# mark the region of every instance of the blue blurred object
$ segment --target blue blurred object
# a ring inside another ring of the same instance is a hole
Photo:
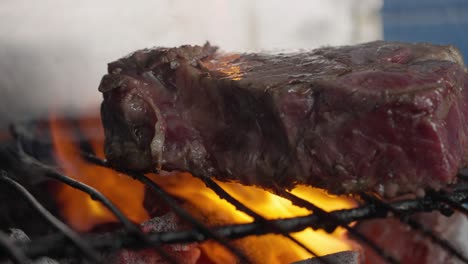
[[[468,63],[468,0],[384,0],[384,5],[382,13],[384,28],[384,39],[415,42],[429,42],[439,44],[453,44],[462,52],[465,59],[465,63]]]

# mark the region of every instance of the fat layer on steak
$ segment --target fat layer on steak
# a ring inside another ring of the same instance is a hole
[[[105,151],[109,162],[118,167],[145,171],[157,169],[187,171],[201,177],[209,177],[272,189],[279,188],[290,188],[297,184],[305,184],[324,188],[334,193],[354,192],[376,189],[391,195],[397,192],[412,192],[427,187],[438,188],[454,181],[457,171],[463,164],[463,158],[467,144],[468,120],[468,75],[459,52],[453,46],[445,46],[377,41],[353,46],[328,47],[307,51],[284,53],[224,53],[209,45],[172,48],[157,48],[140,50],[109,64],[108,74],[103,77],[99,89],[103,93],[102,118],[105,131]]]

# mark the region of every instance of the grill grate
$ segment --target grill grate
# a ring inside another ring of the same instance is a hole
[[[359,240],[367,245],[382,258],[388,262],[394,264],[400,262],[386,252],[381,248],[374,243],[368,238],[356,230],[349,226],[349,222],[344,222],[337,217],[332,214],[328,213],[310,202],[298,197],[291,193],[283,190],[283,195],[293,202],[293,203],[297,205],[311,210],[324,219],[330,220],[334,225],[338,225],[344,227],[350,234],[359,239]]]
[[[19,146],[19,150],[22,156],[26,158],[27,161],[36,166],[38,170],[42,170],[46,176],[61,182],[88,194],[92,199],[100,202],[109,210],[113,213],[120,222],[127,233],[131,236],[135,237],[145,244],[154,248],[164,257],[171,263],[178,263],[170,255],[160,248],[161,247],[160,243],[151,240],[134,224],[108,199],[103,194],[91,187],[62,174],[29,156]],[[87,244],[75,239],[73,242],[78,241],[79,244]],[[49,212],[41,212],[43,215]],[[96,262],[96,257],[92,259]],[[39,204],[36,205],[35,207],[39,206]],[[59,230],[63,232],[60,228]]]
[[[9,185],[13,188],[27,200],[31,205],[35,209],[53,226],[67,237],[71,241],[75,244],[78,249],[84,254],[87,259],[94,262],[98,262],[99,259],[98,254],[83,241],[78,234],[71,229],[64,223],[57,218],[52,214],[34,198],[34,196],[30,193],[20,184],[7,176],[7,173],[3,172],[0,177],[0,181]]]
[[[464,263],[468,263],[468,259],[447,242],[414,220],[409,217],[418,212],[438,211],[449,215],[454,209],[467,215],[468,209],[463,205],[468,203],[468,187],[459,188],[450,192],[440,191],[429,191],[425,197],[387,203],[370,194],[363,193],[359,195],[366,203],[356,208],[326,212],[309,201],[304,200],[286,191],[282,191],[282,195],[297,205],[308,209],[314,212],[306,216],[273,220],[267,220],[233,197],[214,181],[208,178],[202,178],[206,185],[214,191],[221,198],[231,203],[239,210],[253,217],[255,222],[244,224],[238,224],[209,228],[189,214],[184,208],[180,207],[174,198],[153,181],[141,173],[130,171],[120,171],[148,186],[181,218],[191,224],[194,229],[186,231],[170,231],[145,234],[122,213],[113,203],[98,191],[61,173],[30,156],[17,144],[16,150],[23,163],[35,168],[42,175],[61,182],[86,193],[95,200],[99,201],[115,215],[124,228],[124,232],[118,231],[102,234],[94,234],[78,235],[48,212],[8,171],[2,170],[0,181],[13,187],[20,194],[29,201],[34,208],[53,225],[58,229],[59,233],[38,238],[28,242],[14,242],[4,233],[0,231],[0,257],[7,257],[15,263],[29,263],[31,258],[42,256],[55,256],[64,253],[83,253],[91,262],[99,262],[97,251],[102,250],[114,251],[123,248],[153,248],[170,263],[177,263],[176,259],[162,249],[161,245],[188,243],[215,240],[238,257],[242,263],[250,263],[249,259],[230,242],[233,240],[253,235],[280,234],[293,241],[313,255],[313,251],[289,235],[310,227],[330,232],[339,226],[346,228],[350,234],[373,249],[386,263],[399,263],[399,261],[377,245],[351,225],[352,222],[386,217],[390,212],[413,229],[430,238]],[[96,165],[109,167],[105,160],[100,159],[89,153],[81,153],[86,160]],[[466,179],[465,175],[461,173],[460,180]],[[325,264],[330,261],[318,258]]]
[[[30,262],[28,258],[19,247],[17,247],[9,237],[9,236],[4,233],[4,232],[0,231],[0,247],[4,253],[5,255],[6,253],[7,257],[15,263],[28,263]]]
[[[409,225],[412,229],[417,230],[425,236],[430,238],[433,242],[437,244],[465,263],[468,263],[468,258],[465,257],[447,241],[442,238],[440,238],[432,232],[432,231],[416,221],[396,210],[390,205],[384,202],[380,199],[372,195],[367,194],[363,193],[361,195],[364,199],[381,207],[384,208],[396,216],[403,222]]]
[[[282,227],[278,225],[273,222],[268,222],[265,218],[258,214],[242,203],[236,199],[227,192],[220,186],[215,182],[212,179],[204,177],[203,180],[208,187],[215,191],[218,196],[226,200],[235,206],[237,210],[241,211],[254,218],[254,221],[258,223],[263,223],[267,228],[279,233],[290,240],[298,245],[309,253],[317,258],[325,264],[329,264],[329,261],[322,258],[315,252],[293,237]]]

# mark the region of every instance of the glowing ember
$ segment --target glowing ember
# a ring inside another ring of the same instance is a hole
[[[76,137],[73,127],[65,121],[52,117],[51,127],[57,159],[66,174],[97,189],[109,198],[132,220],[136,222],[141,222],[148,219],[148,214],[143,207],[144,188],[141,184],[126,176],[111,170],[92,165],[83,160],[78,153],[79,146],[73,143],[72,138]],[[254,221],[251,217],[235,209],[233,205],[221,199],[198,179],[187,173],[171,173],[164,175],[151,175],[152,179],[174,196],[183,201],[183,205],[195,217],[210,226],[238,223],[248,223]],[[232,242],[256,263],[289,263],[312,257],[309,253],[284,237],[277,235],[267,235],[259,237],[253,236],[237,240]],[[57,197],[64,218],[77,230],[86,231],[101,223],[117,222],[115,218],[101,205],[93,200],[88,196],[67,186],[63,186],[59,191]],[[254,187],[249,187],[234,183],[224,183],[218,182],[226,191],[258,213],[268,219],[273,219],[308,215],[310,211],[293,205],[290,201]],[[328,234],[323,231],[316,231],[309,229],[291,235],[320,255],[352,249],[352,244],[344,238],[345,230],[339,228],[332,234]],[[299,186],[291,192],[304,199],[311,201],[327,211],[350,208],[354,205],[350,199],[330,196],[321,190],[304,186]],[[103,158],[103,133],[99,118],[86,118],[79,122],[81,130],[90,141],[92,148],[99,157]],[[204,255],[214,263],[236,263],[236,259],[220,245],[211,241],[200,244]]]

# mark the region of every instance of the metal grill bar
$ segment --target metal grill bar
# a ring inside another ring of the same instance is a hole
[[[198,221],[193,217],[184,209],[178,205],[176,201],[165,191],[158,185],[150,179],[142,174],[136,173],[132,173],[128,175],[130,175],[141,182],[148,186],[157,193],[157,195],[161,198],[170,206],[173,211],[183,219],[187,221],[200,231],[205,235],[215,240],[236,255],[242,263],[251,263],[248,257],[244,255],[241,251],[232,245],[229,241],[222,237],[217,234],[203,224]]]
[[[453,208],[466,215],[467,217],[468,215],[468,209],[466,208],[461,204],[457,203],[444,195],[446,193],[442,191],[441,193],[436,192],[432,190],[428,192],[430,193],[430,195],[439,201],[445,202],[447,204]]]
[[[9,236],[4,233],[4,232],[0,231],[0,249],[2,249],[9,258],[11,260],[16,264],[28,264],[32,262],[27,258],[28,257],[22,253],[24,252],[14,244],[9,237]]]
[[[165,203],[169,205],[174,212],[182,218],[194,226],[194,227],[202,232],[204,236],[207,236],[215,240],[233,253],[241,260],[245,263],[251,263],[251,261],[239,250],[233,246],[223,237],[219,236],[203,224],[190,215],[186,210],[179,206],[177,202],[164,190],[157,184],[149,178],[143,174],[136,172],[129,171],[123,170],[119,171],[130,176],[148,186],[154,191],[155,191],[158,196],[163,199]],[[93,164],[109,168],[111,168],[107,162],[91,154],[87,153],[82,153],[83,157]]]
[[[339,219],[335,219],[333,216],[319,208],[307,201],[303,200],[305,202],[309,205],[309,209],[324,215],[328,218],[330,218],[336,223],[344,227],[353,235],[365,243],[389,263],[399,263],[396,259],[389,255],[380,248],[374,243],[354,229],[349,227],[346,223],[340,223]],[[216,192],[223,198],[228,198],[228,201],[234,205],[240,210],[250,215],[255,217],[255,212],[251,211],[249,208],[235,200],[232,196],[229,198],[230,195],[225,192],[222,188],[217,188],[213,181],[207,180],[203,178],[206,184]],[[287,194],[291,200],[298,200],[295,198],[300,198],[289,193]],[[432,235],[434,241],[441,240],[436,235]],[[438,204],[437,209],[444,209],[443,204]],[[106,162],[101,160],[101,161],[104,166],[108,166]],[[451,252],[450,247],[453,249],[450,245],[446,248]],[[260,219],[260,222],[264,222],[260,218],[256,218],[257,220]],[[457,256],[456,249],[453,253]],[[453,199],[452,203],[456,203]],[[442,243],[440,241],[435,243]]]
[[[446,240],[442,238],[437,236],[430,230],[426,227],[420,223],[406,216],[399,211],[394,208],[391,204],[386,203],[377,197],[369,194],[364,193],[360,196],[367,201],[375,204],[380,207],[381,207],[393,213],[397,217],[399,218],[401,222],[408,224],[413,229],[421,232],[425,236],[431,239],[435,243],[465,263],[468,263],[468,258],[466,257],[460,252],[456,249]]]
[[[344,228],[351,234],[360,240],[367,245],[378,255],[385,261],[392,264],[397,264],[400,262],[373,242],[368,238],[359,232],[355,229],[349,226],[348,223],[343,222],[329,213],[312,203],[297,196],[291,193],[286,191],[282,191],[282,194],[290,200],[295,204],[302,207],[306,208],[312,211],[318,215],[323,217],[324,219],[328,219],[336,226],[340,226]]]
[[[95,197],[113,213],[123,225],[125,229],[128,233],[144,243],[151,246],[164,258],[172,264],[178,263],[178,261],[171,255],[161,248],[162,244],[158,241],[151,241],[146,234],[145,234],[122,213],[114,204],[103,195],[95,189],[83,184],[68,177],[57,173],[60,178],[68,179],[70,181],[74,181],[77,186],[80,185],[84,188],[79,190],[88,193],[94,200],[93,195]],[[80,140],[79,143],[80,149],[93,154],[91,155],[95,155],[94,151],[89,141],[85,134],[83,134],[81,130],[77,120],[69,120],[74,129],[70,132],[79,138],[86,139],[84,140]]]
[[[61,232],[80,249],[87,259],[99,264],[100,260],[97,253],[92,248],[87,245],[85,241],[81,239],[79,235],[75,232],[53,215],[32,196],[22,185],[6,176],[6,172],[3,170],[0,176],[0,181],[8,184],[12,187],[28,201],[32,207],[36,210],[52,225]]]
[[[320,226],[321,219],[315,215],[309,215],[307,216],[290,218],[277,220],[267,220],[267,224],[257,222],[246,224],[242,224],[228,225],[211,229],[212,232],[220,236],[228,238],[232,240],[254,235],[279,234],[279,231],[266,227],[269,225],[277,225],[288,232],[292,233],[301,231],[309,227]],[[144,248],[143,245],[119,232],[104,234],[93,234],[85,235],[83,239],[90,245],[97,249],[104,250],[119,248]],[[197,229],[186,231],[174,231],[160,232],[148,234],[149,239],[153,241],[158,241],[165,244],[178,244],[185,243],[202,242],[211,238],[206,235]],[[63,239],[63,235],[59,234],[54,236],[42,238],[32,242],[24,243],[20,245],[24,250],[28,256],[40,256],[52,252],[62,251],[67,246],[62,243]],[[68,252],[73,250],[73,248],[66,248]]]
[[[292,235],[281,228],[281,227],[274,224],[274,222],[267,222],[265,218],[259,214],[258,214],[248,207],[236,199],[210,178],[204,177],[200,177],[208,187],[212,189],[221,199],[224,199],[236,207],[237,210],[241,211],[254,218],[254,221],[262,223],[271,228],[276,230],[282,235],[295,243],[312,255],[322,262],[326,264],[331,264],[330,262],[322,258],[315,252],[311,249],[306,246],[295,238],[291,236]]]
[[[106,250],[120,248],[140,248],[145,247],[133,239],[117,232],[104,235],[93,234],[85,236],[83,239],[94,248]],[[230,239],[236,239],[253,235],[261,235],[275,233],[275,230],[266,227],[264,223],[255,222],[247,224],[228,225],[211,229],[213,233],[215,233],[219,236]],[[60,234],[55,236],[42,238],[28,243],[20,244],[27,256],[33,257],[42,256],[54,252],[66,250],[74,251],[74,248],[65,248],[69,245],[63,243],[63,235]],[[289,233],[298,232],[310,227],[317,229],[327,229],[331,226],[321,217],[316,214],[311,214],[306,216],[275,220],[266,220],[273,223]],[[356,221],[369,219],[382,218],[386,217],[387,211],[372,204],[367,205],[352,209],[334,211],[329,213],[333,217],[346,224]],[[157,241],[164,244],[175,244],[201,242],[210,238],[198,229],[186,231],[159,232],[146,235],[152,241]],[[401,201],[392,203],[391,206],[403,214],[407,214],[437,210],[441,208],[440,204],[432,202],[430,196],[418,199]],[[468,191],[459,191],[459,192],[447,194],[447,197],[457,203],[461,203],[468,200]]]
[[[71,178],[58,172],[46,165],[38,161],[23,151],[19,145],[18,147],[23,157],[27,158],[27,161],[36,166],[45,172],[44,175],[51,178],[68,185],[76,189],[89,195],[94,200],[98,201],[106,207],[120,222],[125,230],[130,234],[142,242],[151,246],[163,257],[172,264],[176,264],[177,260],[161,248],[161,244],[159,242],[150,240],[142,231],[123,214],[123,212],[101,193],[92,187]]]
[[[218,185],[219,189],[214,188],[207,183],[211,182],[216,183],[210,179],[204,182],[222,198],[226,199],[238,209],[254,217],[255,221],[250,224],[230,225],[211,229],[199,222],[189,214],[166,192],[158,185],[143,174],[120,170],[147,185],[152,189],[182,218],[191,223],[195,229],[189,231],[163,232],[146,235],[117,209],[107,198],[97,191],[90,187],[59,173],[36,160],[32,158],[36,165],[48,170],[47,176],[55,179],[87,193],[94,199],[101,201],[120,220],[131,237],[120,232],[112,233],[105,235],[87,235],[82,238],[92,249],[146,248],[150,245],[155,246],[162,255],[167,253],[158,247],[162,244],[175,244],[197,242],[214,239],[236,254],[245,264],[249,260],[237,249],[231,245],[227,239],[235,239],[253,235],[272,234],[280,234],[297,232],[309,227],[327,230],[332,230],[340,225],[349,228],[350,233],[358,231],[346,225],[357,220],[363,220],[372,218],[385,217],[390,210],[395,210],[403,216],[423,211],[434,210],[445,211],[448,204],[454,208],[466,213],[466,209],[461,204],[468,201],[468,190],[456,191],[452,193],[434,192],[423,198],[392,203],[389,208],[385,208],[375,203],[365,205],[355,209],[334,211],[329,213],[324,211],[308,201],[310,208],[314,213],[308,216],[277,220],[266,220],[238,201]],[[74,247],[64,243],[57,243],[57,241],[66,241],[62,234],[25,243],[19,243],[21,249],[30,257],[43,255],[54,250],[67,248],[70,252],[78,250]],[[98,158],[93,155],[84,154],[83,156],[89,161],[97,165],[109,167],[106,161]],[[15,244],[11,247],[22,255],[22,251],[18,251]],[[0,240],[0,247],[6,248]],[[11,254],[10,249],[6,253]],[[169,256],[170,263],[177,263],[170,260]],[[131,233],[136,231],[140,234]],[[113,205],[115,211],[111,210]],[[107,202],[112,206],[108,207]],[[116,212],[120,213],[120,217]]]
[[[214,239],[224,246],[237,256],[244,263],[250,263],[247,257],[240,251],[231,245],[229,242],[222,238],[211,232],[211,230],[199,222],[188,213],[175,202],[172,197],[163,190],[148,178],[141,174],[132,175],[132,177],[137,179],[144,184],[148,185],[151,188],[159,195],[163,198],[165,202],[169,204],[174,211],[181,217],[199,229],[203,232],[210,237]],[[88,154],[82,153],[82,157],[86,158],[87,160],[92,162],[94,156],[95,160],[103,161],[91,154],[87,153]],[[73,180],[67,177],[65,177],[69,179],[65,179],[67,184],[73,184],[75,188],[79,186],[79,182]],[[72,124],[76,128],[71,132],[77,135],[82,134],[76,123]],[[101,164],[95,164],[111,168],[104,162]],[[79,143],[81,147],[87,144],[87,141]],[[93,191],[87,187],[87,190],[81,190],[84,191]],[[120,216],[119,220],[123,220],[125,218]],[[146,241],[146,237],[139,235],[141,237]],[[106,197],[101,197],[103,201],[108,200],[104,198]],[[82,135],[78,138],[87,138]],[[121,171],[125,173],[130,175],[129,172]],[[53,176],[61,176],[56,174]],[[86,147],[89,151],[89,147]],[[59,177],[62,179],[64,177]],[[89,192],[86,193],[90,194]]]

